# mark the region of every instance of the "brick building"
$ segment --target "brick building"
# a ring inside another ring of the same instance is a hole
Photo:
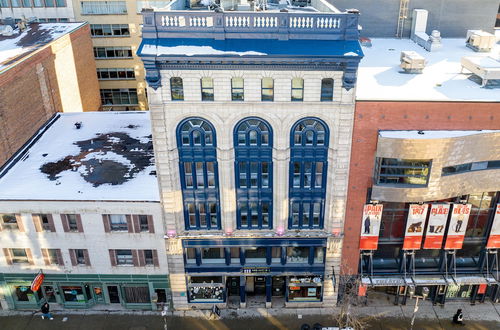
[[[500,196],[499,165],[500,107],[497,81],[492,81],[482,89],[480,79],[461,67],[460,60],[463,56],[484,57],[498,52],[498,48],[493,49],[491,54],[478,54],[465,47],[465,40],[443,40],[443,48],[437,52],[429,53],[409,40],[383,40],[373,39],[373,47],[365,50],[366,56],[359,69],[356,109],[354,124],[343,252],[342,256],[343,274],[361,274],[364,286],[368,287],[368,301],[387,295],[393,296],[395,303],[405,303],[411,286],[416,287],[418,294],[424,286],[430,289],[429,297],[435,304],[453,300],[483,301],[487,298],[497,302],[499,297],[498,280],[499,259],[496,251],[488,241],[496,232],[494,224]],[[422,74],[404,74],[398,66],[402,50],[415,51],[424,56],[427,63]],[[367,216],[365,205],[378,205],[382,207],[381,219]]]
[[[100,109],[100,103],[98,83],[95,74],[95,62],[93,58],[91,40],[89,34],[89,25],[85,23],[55,23],[51,24],[32,24],[21,34],[15,34],[11,36],[0,36],[0,119],[0,167],[36,133],[42,125],[57,112],[94,111]]]

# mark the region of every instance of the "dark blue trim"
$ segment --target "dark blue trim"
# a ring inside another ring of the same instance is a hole
[[[243,247],[248,246],[252,247],[273,246],[280,246],[284,247],[291,246],[321,246],[326,247],[326,238],[246,238],[236,239],[221,238],[219,239],[185,239],[181,241],[184,248],[191,247]]]
[[[274,265],[268,266],[264,263],[261,267],[270,267],[270,273],[260,274],[246,274],[252,276],[263,275],[281,275],[284,273],[290,273],[296,275],[324,275],[325,265],[323,264],[310,265],[306,263],[307,264],[295,264],[292,266]],[[240,274],[242,269],[244,266],[240,265],[236,265],[226,266],[223,264],[209,264],[211,265],[197,267],[193,265],[185,265],[185,272],[190,274],[211,273],[236,273]],[[213,276],[211,275],[205,275],[208,276]]]
[[[273,137],[273,131],[271,125],[266,121],[257,117],[248,117],[239,121],[235,126],[233,132],[233,136],[235,155],[235,175],[237,207],[237,229],[273,229],[273,163],[272,159]],[[251,163],[257,164],[257,187],[251,187]],[[252,225],[252,218],[253,214],[250,207],[251,203],[257,204],[257,210],[258,223],[256,226]],[[264,226],[263,215],[263,204],[268,204],[268,224]],[[265,162],[267,165],[267,186],[263,186],[263,166]],[[246,223],[243,227],[242,220],[242,206],[244,205],[246,209]],[[251,144],[250,138],[253,131],[256,135],[256,144]],[[245,144],[239,145],[239,135],[244,136]],[[240,186],[240,176],[242,176],[246,182],[246,186]],[[245,173],[240,173],[240,165],[245,165]],[[263,136],[267,135],[267,143],[263,144]],[[261,124],[265,127],[265,131],[260,128]]]
[[[218,167],[216,151],[216,132],[214,126],[208,121],[199,117],[190,117],[181,121],[178,125],[176,130],[177,136],[177,144],[179,155],[179,168],[183,199],[184,207],[185,230],[221,230],[221,218]],[[209,185],[209,166],[213,166],[214,186]],[[195,224],[191,226],[189,208],[190,204],[194,212]],[[211,218],[214,214],[211,211],[210,205],[215,205],[216,224],[212,224]],[[201,214],[204,214],[206,226],[201,224]],[[191,168],[191,173],[186,174],[186,166]],[[199,185],[198,178],[203,181],[201,186]],[[201,164],[201,168],[197,168],[196,164]],[[190,182],[190,186],[186,182],[188,178]],[[203,213],[201,207],[203,207],[205,212]]]
[[[289,189],[289,214],[288,229],[322,229],[324,226],[324,214],[326,193],[328,160],[329,129],[326,123],[321,119],[314,117],[307,117],[296,122],[292,127],[290,133]],[[319,204],[319,222],[316,226],[313,221],[314,215],[314,206]],[[316,171],[320,164],[322,165],[320,186],[316,186]],[[298,207],[298,223],[294,223],[294,206]],[[294,175],[296,164],[299,170],[298,175],[299,180],[296,186]],[[301,124],[301,130],[296,132],[296,128]],[[309,224],[304,224],[304,219],[308,219]],[[317,129],[317,125],[322,126],[321,130]],[[305,179],[308,173],[309,182]]]

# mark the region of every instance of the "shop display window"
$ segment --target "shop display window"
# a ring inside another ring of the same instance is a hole
[[[239,264],[241,263],[240,256],[240,249],[238,248],[230,248],[231,265],[232,264]]]
[[[16,286],[15,289],[15,296],[18,302],[26,302],[33,301],[34,303],[34,294],[32,290],[31,290],[29,286]]]
[[[132,287],[126,286],[124,287],[123,288],[125,297],[125,301],[128,303],[150,303],[150,298],[149,289],[147,286],[141,287]]]
[[[308,263],[309,254],[310,248],[308,247],[287,247],[287,263]]]
[[[272,247],[271,254],[272,252],[272,263],[279,263],[281,262],[282,248],[280,247]]]
[[[200,302],[223,302],[224,298],[224,285],[221,276],[214,276],[212,277],[190,277],[188,285],[188,289],[189,301],[193,303]]]
[[[80,286],[61,286],[62,292],[63,290],[64,301],[67,302],[79,302],[81,303],[86,302],[85,296],[83,292],[83,288]]]
[[[209,263],[223,263],[225,262],[224,255],[224,249],[222,248],[203,248],[201,249],[202,257],[202,263],[206,264]]]
[[[325,248],[323,247],[315,247],[314,250],[314,263],[324,263],[325,257]]]
[[[247,264],[250,263],[266,263],[266,255],[267,249],[264,247],[248,247],[246,248],[245,249],[245,259]]]
[[[296,277],[290,277],[288,287],[288,301],[321,301],[322,293],[322,276],[298,276]]]

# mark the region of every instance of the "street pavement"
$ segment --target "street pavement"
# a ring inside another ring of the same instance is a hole
[[[266,329],[289,330],[299,330],[303,324],[313,325],[318,323],[326,327],[335,325],[334,317],[335,309],[275,309],[254,308],[250,309],[223,309],[219,320],[214,320],[209,317],[210,312],[197,310],[171,313],[167,315],[167,330],[198,330],[262,330]],[[29,312],[9,311],[0,311],[0,330],[38,330],[69,329],[136,330],[165,329],[164,318],[157,312],[76,311],[64,310],[55,312],[53,321],[41,319],[40,315]],[[425,301],[419,308],[416,321],[413,329],[437,330],[446,329],[500,330],[500,306],[489,303],[479,304],[472,306],[466,303],[447,303],[444,307],[433,306]],[[413,306],[409,305],[405,306],[383,305],[354,308],[352,312],[367,321],[366,330],[387,330],[410,329],[410,321],[413,314]],[[457,326],[452,324],[451,319],[457,308],[463,308],[466,326]]]

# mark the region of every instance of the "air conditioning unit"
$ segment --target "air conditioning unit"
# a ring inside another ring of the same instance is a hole
[[[5,36],[12,36],[13,34],[13,28],[9,25],[0,25],[0,35]]]
[[[477,52],[490,52],[494,45],[496,41],[495,35],[481,30],[467,30],[466,46],[470,48]]]
[[[425,67],[425,58],[416,52],[414,51],[403,51],[401,52],[400,61],[400,66],[404,71],[406,73],[422,73],[422,72]]]

